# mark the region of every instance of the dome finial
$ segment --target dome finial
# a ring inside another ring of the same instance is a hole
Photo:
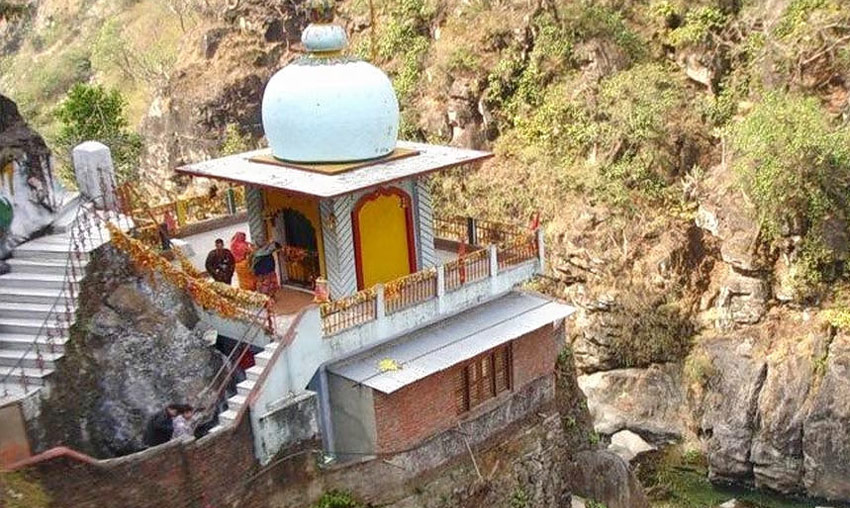
[[[304,46],[309,52],[321,56],[342,51],[347,45],[347,38],[344,28],[337,24],[333,23],[335,15],[335,0],[309,0],[307,7],[311,24],[303,31],[301,39]]]

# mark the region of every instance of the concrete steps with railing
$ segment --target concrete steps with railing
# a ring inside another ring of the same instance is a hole
[[[269,364],[279,343],[273,342],[266,345],[262,351],[254,356],[255,365],[245,371],[247,379],[237,384],[237,394],[232,396],[227,399],[227,403],[228,409],[218,415],[219,419],[219,424],[211,430],[217,431],[222,429],[235,423],[237,416],[247,402],[247,399],[261,377],[266,368]]]
[[[76,216],[76,209],[63,215],[66,220],[52,226],[55,233],[30,240],[16,247],[7,263],[11,271],[0,276],[0,380],[6,379],[0,388],[0,401],[20,397],[44,385],[64,353],[68,337],[68,329],[74,318],[78,283],[72,289],[66,289],[66,271],[70,265],[69,256],[73,256],[74,278],[80,282],[89,259],[89,252],[108,241],[109,235],[103,227],[90,228],[85,234],[87,241],[77,241],[75,245],[68,229]]]

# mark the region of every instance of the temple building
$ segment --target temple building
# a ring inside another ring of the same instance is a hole
[[[221,419],[223,427],[248,405],[258,459],[265,463],[300,432],[318,432],[329,456],[339,460],[407,451],[462,423],[496,431],[553,398],[555,362],[565,340],[565,320],[574,309],[544,296],[516,289],[543,271],[544,247],[540,228],[506,225],[468,218],[445,217],[432,207],[428,178],[436,172],[459,167],[470,171],[492,153],[398,140],[399,106],[390,80],[379,68],[345,55],[347,40],[343,27],[333,23],[332,1],[313,2],[312,23],[302,34],[306,54],[280,70],[266,86],[261,113],[269,148],[187,165],[176,170],[182,174],[244,185],[251,237],[256,245],[273,248],[278,289],[273,295],[277,322],[275,336],[259,356]],[[305,430],[291,428],[295,412],[313,423]],[[322,288],[315,304],[304,289]]]

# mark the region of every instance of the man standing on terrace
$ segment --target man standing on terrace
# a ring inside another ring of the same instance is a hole
[[[209,252],[205,264],[207,272],[216,281],[231,285],[232,278],[235,266],[235,259],[230,250],[224,248],[224,243],[222,239],[215,239],[215,249]]]

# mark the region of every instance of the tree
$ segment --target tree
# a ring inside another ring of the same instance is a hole
[[[58,108],[56,113],[61,125],[57,141],[60,157],[70,161],[70,152],[77,144],[90,140],[100,141],[110,148],[119,181],[125,181],[132,178],[136,175],[142,147],[142,137],[129,130],[129,124],[124,115],[126,101],[121,95],[119,91],[114,89],[108,90],[101,85],[77,84],[70,91]]]

